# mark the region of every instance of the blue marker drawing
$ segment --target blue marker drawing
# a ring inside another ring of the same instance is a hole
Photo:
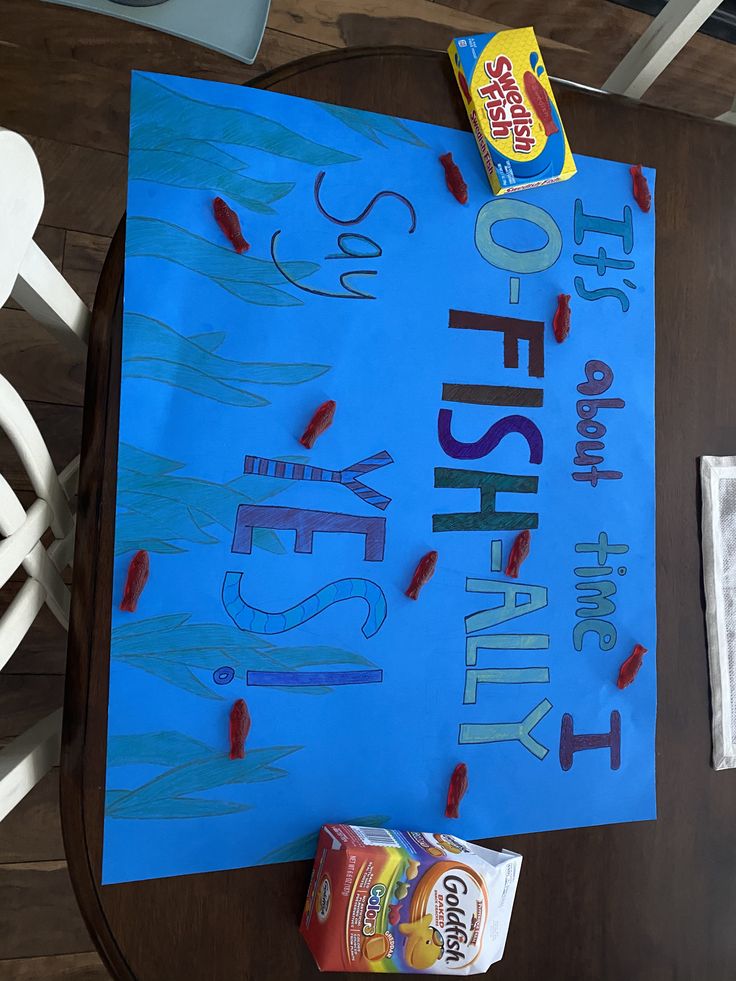
[[[248,671],[246,677],[247,685],[265,687],[288,687],[335,686],[382,683],[383,679],[383,671],[379,669],[371,670],[331,671],[298,672]]]
[[[244,462],[244,473],[293,480],[318,481],[337,483],[344,485],[356,496],[380,510],[386,509],[391,499],[367,486],[358,478],[364,474],[393,463],[393,459],[387,451],[383,450],[342,470],[327,469],[298,463],[291,463],[280,460],[250,455],[246,455]]]
[[[271,613],[257,609],[244,600],[241,591],[243,573],[227,572],[223,582],[222,599],[225,610],[239,629],[260,634],[276,634],[291,630],[323,612],[334,604],[351,599],[364,599],[368,606],[368,613],[361,629],[366,639],[374,636],[380,629],[387,615],[387,606],[385,596],[381,588],[371,581],[361,578],[342,579],[328,584],[299,603],[281,612]]]

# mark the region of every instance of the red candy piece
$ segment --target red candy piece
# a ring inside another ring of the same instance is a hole
[[[630,167],[630,172],[632,176],[632,188],[634,198],[642,211],[646,213],[649,212],[651,205],[651,195],[646,177],[642,171],[641,165],[634,165]]]
[[[459,203],[466,204],[468,200],[468,190],[459,168],[453,160],[451,152],[448,152],[441,155],[439,159],[445,171],[445,178],[447,187]]]
[[[637,643],[633,649],[632,653],[622,664],[620,668],[617,683],[618,689],[624,689],[633,682],[642,664],[644,655],[647,653],[647,649],[640,644]]]
[[[547,92],[533,72],[528,71],[523,75],[524,90],[536,114],[544,129],[545,135],[549,136],[559,131],[554,120],[550,100]]]
[[[569,335],[571,314],[569,303],[571,298],[569,294],[559,294],[557,308],[553,318],[553,333],[558,343],[564,342]]]
[[[120,606],[120,611],[135,612],[139,598],[149,578],[150,566],[148,551],[140,550],[134,556],[130,563],[127,574],[123,596]]]
[[[459,818],[459,805],[468,788],[468,784],[467,767],[465,763],[458,763],[453,771],[448,788],[445,817],[450,818]]]
[[[519,533],[515,539],[510,552],[505,573],[507,577],[518,578],[520,566],[529,554],[531,534],[529,530],[525,529]]]
[[[230,760],[245,759],[245,742],[251,727],[251,717],[244,699],[238,699],[234,704],[231,711],[229,721],[230,749]]]
[[[332,400],[328,400],[318,407],[299,441],[306,449],[311,449],[319,436],[321,435],[329,428],[333,421],[336,408],[336,402]]]
[[[405,595],[413,600],[417,600],[422,587],[432,578],[436,567],[438,556],[438,551],[430,551],[424,555],[417,565],[408,588]]]
[[[239,218],[236,212],[231,209],[221,197],[215,197],[213,203],[213,209],[215,218],[219,226],[233,246],[237,253],[241,254],[251,247],[242,234]]]

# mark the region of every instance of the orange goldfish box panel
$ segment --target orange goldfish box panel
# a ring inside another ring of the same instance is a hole
[[[565,180],[577,172],[533,28],[523,28],[454,39],[448,50],[469,118],[494,194],[500,195]]]
[[[301,927],[301,931],[321,971],[472,975],[484,972],[503,955],[522,857],[512,852],[495,852],[449,835],[381,829],[338,824],[322,827]]]

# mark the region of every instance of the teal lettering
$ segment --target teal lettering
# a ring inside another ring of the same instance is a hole
[[[576,615],[582,617],[592,614],[597,617],[609,616],[615,612],[615,604],[608,599],[609,596],[615,595],[617,591],[616,586],[613,582],[606,580],[597,582],[577,583],[576,588],[581,594],[578,600],[585,605],[576,610]],[[582,595],[584,592],[591,595]],[[592,609],[586,609],[587,605]]]
[[[577,254],[573,256],[574,263],[587,266],[595,266],[599,277],[603,277],[608,268],[621,269],[632,269],[636,264],[630,260],[619,260],[609,257],[604,247],[600,246],[596,257]]]
[[[549,750],[531,735],[531,730],[550,712],[553,707],[551,702],[545,698],[519,723],[501,723],[461,724],[459,728],[459,741],[460,745],[473,744],[482,744],[500,742],[519,741],[532,755],[541,760],[547,756]]]
[[[534,529],[538,527],[538,512],[496,512],[496,498],[498,493],[537,493],[538,481],[537,476],[522,476],[445,468],[434,468],[434,487],[439,488],[464,489],[476,489],[480,491],[480,510],[476,512],[464,512],[433,515],[433,532],[478,530],[482,531]]]
[[[588,290],[585,286],[582,277],[576,276],[573,281],[576,292],[583,300],[596,301],[605,298],[614,298],[618,300],[620,304],[622,312],[626,313],[630,306],[630,300],[622,290],[612,287],[599,288],[594,290]]]
[[[478,685],[483,683],[496,684],[544,684],[549,683],[549,669],[545,667],[529,667],[516,669],[506,668],[480,669],[473,668],[466,670],[466,680],[463,700],[465,704],[476,704]]]
[[[478,213],[475,228],[475,244],[482,257],[491,264],[501,269],[516,273],[536,273],[546,270],[558,260],[562,249],[562,235],[558,226],[552,216],[537,206],[515,199],[495,199],[485,204]],[[547,241],[543,247],[534,250],[520,251],[501,246],[493,239],[493,227],[496,223],[505,220],[517,220],[528,221],[541,229],[547,235]]]
[[[503,596],[504,600],[502,604],[465,617],[466,634],[483,629],[487,629],[546,607],[548,600],[548,592],[546,587],[510,582],[467,578],[466,583],[466,591],[487,593]],[[517,602],[520,596],[529,596],[528,600],[521,603]]]
[[[573,630],[573,642],[574,646],[577,651],[582,651],[585,636],[589,633],[595,633],[598,638],[598,646],[601,651],[610,651],[615,645],[617,637],[617,633],[615,627],[607,621],[595,619],[585,619],[578,623]]]
[[[632,252],[634,242],[631,206],[627,205],[623,207],[623,219],[621,220],[589,215],[583,211],[583,204],[581,199],[576,199],[574,206],[574,237],[576,244],[581,245],[586,232],[615,236],[621,238],[624,251],[627,255]]]
[[[609,545],[608,537],[606,532],[599,533],[597,543],[579,543],[575,545],[575,551],[579,553],[584,553],[595,552],[597,556],[598,565],[603,565],[606,561],[609,554],[622,554],[629,551],[629,546],[624,544],[618,545]]]
[[[540,634],[489,634],[466,638],[466,654],[465,661],[467,666],[473,666],[477,664],[478,650],[536,650],[549,648],[549,636]]]

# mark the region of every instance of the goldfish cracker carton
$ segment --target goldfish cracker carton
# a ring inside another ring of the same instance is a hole
[[[499,195],[569,179],[577,172],[533,29],[524,28],[455,39],[448,50],[469,118],[494,194]]]
[[[337,824],[322,827],[301,927],[301,931],[321,971],[470,975],[484,972],[503,955],[522,857],[509,851],[497,852],[468,843],[451,835],[369,828]]]

